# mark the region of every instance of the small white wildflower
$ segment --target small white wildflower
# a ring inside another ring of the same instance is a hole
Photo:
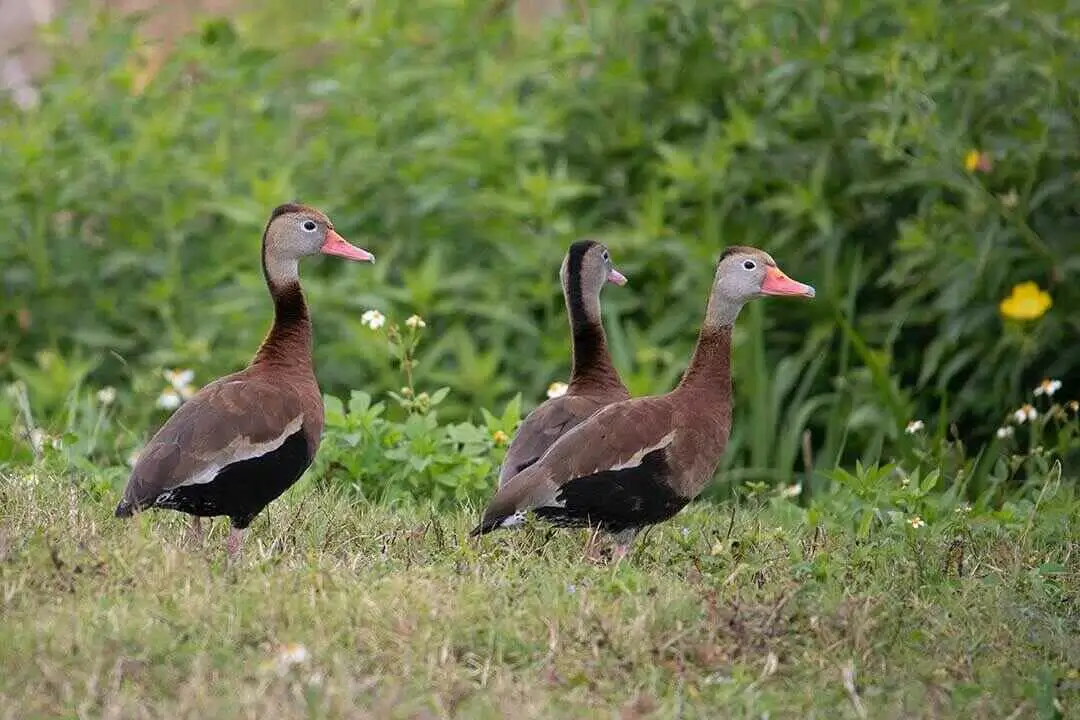
[[[559,381],[557,381],[550,384],[546,393],[548,398],[556,398],[565,395],[568,389],[568,384]]]
[[[97,396],[98,402],[104,406],[109,406],[116,400],[116,391],[114,387],[109,386],[101,389],[97,392]]]
[[[681,533],[684,538],[689,537],[690,533],[690,529],[686,527],[682,527],[681,529]]]
[[[309,651],[302,645],[294,643],[288,643],[279,648],[277,658],[279,665],[287,667],[294,665],[301,664],[307,661],[309,657]]]
[[[162,391],[156,402],[157,407],[168,410],[176,409],[181,404],[182,400],[181,395],[174,389],[170,387]]]
[[[802,486],[800,482],[783,488],[780,493],[781,497],[790,498],[798,497],[802,491]]]
[[[1061,389],[1062,384],[1059,380],[1046,378],[1034,389],[1033,393],[1036,397],[1044,395],[1051,398],[1055,393]]]
[[[967,514],[971,512],[972,508],[970,504],[965,502],[955,508],[954,512],[958,514]]]
[[[905,432],[908,434],[914,434],[919,432],[923,430],[925,426],[923,421],[917,419],[909,422],[906,427]]]
[[[566,585],[566,590],[568,594],[575,594],[577,589],[575,584],[570,583]]]
[[[40,453],[43,449],[48,436],[44,430],[40,428],[33,428],[28,435],[32,446],[35,452]]]
[[[189,369],[181,370],[167,370],[163,371],[163,375],[176,391],[180,392],[189,387],[194,379],[194,371]]]
[[[414,329],[426,327],[426,322],[419,316],[415,314],[406,319],[405,324],[409,327]]]
[[[1016,423],[1022,424],[1026,421],[1033,421],[1038,417],[1038,413],[1034,407],[1029,404],[1025,404],[1013,413],[1013,418]]]
[[[361,317],[361,323],[373,330],[377,330],[385,324],[385,316],[377,310],[368,310],[363,313]]]
[[[908,524],[915,529],[919,529],[925,527],[926,523],[921,517],[917,516],[913,516],[907,520]]]
[[[996,434],[997,438],[1002,439],[1006,439],[1013,436],[1014,432],[1014,428],[1011,426],[1002,426],[997,429]]]

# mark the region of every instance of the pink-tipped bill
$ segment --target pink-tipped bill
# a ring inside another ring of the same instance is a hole
[[[610,268],[607,278],[607,281],[622,287],[627,283],[627,278],[614,268]]]
[[[341,257],[351,260],[373,262],[375,261],[375,256],[371,253],[363,249],[356,247],[345,240],[332,229],[328,229],[325,240],[320,249],[323,254]]]
[[[766,271],[766,275],[761,287],[761,292],[766,295],[787,296],[800,296],[810,298],[816,297],[816,290],[811,286],[792,280],[778,268],[774,266],[769,266]]]

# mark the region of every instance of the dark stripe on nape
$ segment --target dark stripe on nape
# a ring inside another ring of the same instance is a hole
[[[280,205],[274,208],[271,213],[269,218],[268,225],[274,220],[279,217],[286,214],[307,212],[310,210],[308,207],[298,203],[292,202],[288,202]]]
[[[594,240],[581,240],[572,244],[568,251],[568,287],[571,322],[575,327],[586,322],[584,301],[581,288],[581,275],[584,258],[588,251],[597,244]]]
[[[745,246],[728,246],[721,254],[718,261],[722,261],[734,254],[747,253],[754,253],[755,249]]]

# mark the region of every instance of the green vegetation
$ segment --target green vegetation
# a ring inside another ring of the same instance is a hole
[[[248,17],[205,24],[145,83],[134,24],[98,19],[77,48],[56,28],[63,50],[34,111],[0,110],[0,412],[0,716],[563,717],[1067,717],[1080,706],[1080,501],[1077,485],[1080,301],[1075,234],[1080,14],[1065,0],[1018,6],[989,2],[603,2],[522,34],[494,1],[405,0],[298,7],[273,2]],[[556,273],[568,243],[587,233],[606,241],[631,284],[605,290],[602,301],[614,359],[634,395],[667,391],[686,366],[719,250],[734,243],[764,247],[790,275],[819,289],[814,303],[755,302],[742,313],[735,337],[735,429],[712,495],[648,534],[622,564],[595,566],[580,558],[584,535],[535,527],[466,540],[518,421],[568,369],[568,335]],[[224,568],[219,526],[203,552],[180,549],[182,517],[152,512],[125,524],[110,517],[133,452],[193,389],[250,359],[272,312],[258,267],[258,237],[270,207],[294,198],[325,208],[346,238],[378,254],[373,268],[309,261],[302,270],[316,325],[316,368],[328,401],[325,441],[305,480],[257,519],[242,562]]]
[[[767,248],[790,274],[819,288],[814,304],[758,303],[741,320],[737,352],[738,423],[727,462],[739,478],[790,483],[808,427],[819,467],[875,458],[882,447],[902,446],[908,420],[934,417],[937,435],[953,422],[969,443],[981,444],[1041,378],[1077,375],[1080,358],[1058,350],[1076,342],[1080,304],[1073,181],[1080,148],[1076,95],[1080,15],[1064,0],[1005,8],[994,2],[711,3],[688,0],[595,3],[583,25],[575,12],[526,38],[488,0],[411,1],[321,5],[282,22],[274,5],[237,23],[214,22],[184,43],[142,92],[132,24],[100,20],[85,47],[65,47],[35,112],[0,107],[0,246],[0,378],[11,380],[40,371],[37,352],[56,352],[80,381],[119,388],[116,409],[131,434],[93,459],[119,463],[156,420],[142,411],[159,392],[163,367],[193,368],[200,384],[246,361],[270,319],[255,249],[268,209],[298,197],[327,209],[345,236],[378,253],[374,269],[313,262],[304,268],[316,320],[318,372],[326,390],[341,397],[360,387],[377,396],[399,387],[392,367],[359,318],[370,307],[400,319],[419,312],[433,338],[416,369],[418,385],[453,388],[441,410],[448,419],[478,421],[477,408],[500,408],[521,390],[525,411],[568,369],[567,342],[556,269],[569,242],[586,233],[603,238],[632,284],[604,294],[605,313],[616,362],[635,395],[667,390],[684,367],[700,319],[714,260],[725,244],[748,243]],[[33,388],[41,407],[58,413],[69,385]],[[1037,294],[1007,306],[1018,321],[1004,318],[998,304],[1028,280]]]

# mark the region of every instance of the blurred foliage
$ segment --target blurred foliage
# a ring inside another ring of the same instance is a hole
[[[762,246],[792,276],[818,287],[816,301],[756,300],[741,316],[736,339],[736,422],[725,464],[732,482],[788,482],[804,457],[804,431],[810,429],[815,466],[915,452],[903,428],[912,417],[930,418],[939,439],[953,426],[971,444],[990,440],[1006,412],[1046,374],[1064,379],[1067,394],[1080,382],[1080,354],[1060,351],[1080,340],[1080,199],[1074,190],[1080,165],[1080,57],[1074,51],[1080,13],[1066,0],[1019,6],[983,0],[945,5],[927,0],[716,3],[681,0],[596,2],[525,37],[491,0],[404,0],[316,6],[282,24],[275,2],[236,22],[214,21],[185,40],[146,86],[136,25],[99,16],[85,45],[73,45],[63,24],[53,30],[58,63],[43,83],[39,109],[0,108],[0,270],[0,381],[39,373],[38,352],[55,353],[85,382],[122,388],[115,409],[135,445],[161,417],[151,409],[164,366],[194,367],[201,383],[247,362],[269,324],[271,311],[258,264],[259,235],[271,206],[293,198],[325,208],[345,237],[379,256],[373,268],[313,258],[302,268],[315,321],[317,369],[324,391],[344,398],[355,387],[377,396],[402,384],[387,349],[360,322],[365,309],[424,316],[431,337],[414,370],[418,384],[452,388],[439,410],[449,421],[479,420],[477,407],[499,408],[520,391],[527,411],[569,367],[567,326],[556,275],[567,244],[587,233],[606,241],[631,284],[602,298],[615,361],[634,395],[669,390],[690,356],[718,253],[728,243]],[[998,304],[1026,280],[1048,293],[1053,304],[1031,320],[1007,319]]]

